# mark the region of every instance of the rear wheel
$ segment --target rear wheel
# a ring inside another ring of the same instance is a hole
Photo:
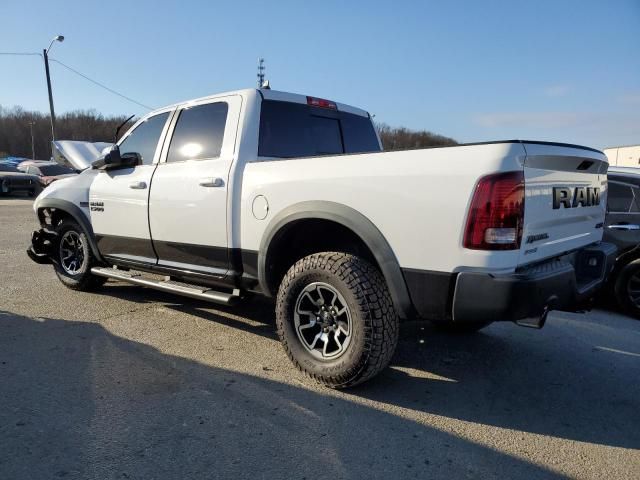
[[[640,258],[627,264],[619,273],[614,286],[614,291],[617,302],[628,314],[640,319]]]
[[[105,283],[106,279],[92,274],[90,270],[97,262],[92,252],[86,235],[80,226],[73,220],[65,220],[56,228],[57,236],[56,248],[54,255],[54,267],[59,280],[68,288],[85,291],[93,289]]]
[[[358,384],[373,377],[388,365],[398,342],[399,321],[384,279],[375,267],[359,257],[339,252],[324,252],[304,257],[289,269],[280,286],[277,298],[276,310],[278,333],[284,348],[292,362],[302,371],[320,383],[333,388],[344,388]]]

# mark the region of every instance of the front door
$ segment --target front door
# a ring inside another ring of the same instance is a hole
[[[149,199],[149,222],[154,249],[158,256],[158,265],[185,270],[207,275],[224,276],[229,266],[227,232],[227,201],[229,173],[234,157],[236,135],[241,105],[241,96],[230,96],[195,103],[179,108],[172,122],[160,161],[154,175]]]
[[[96,176],[90,188],[89,196],[91,221],[99,249],[104,256],[113,260],[124,260],[139,263],[156,263],[157,259],[152,247],[148,219],[148,197],[153,173],[157,165],[161,141],[168,127],[171,110],[149,117],[140,123],[126,135],[119,144],[121,154],[135,152],[141,156],[142,164],[134,167],[100,171]]]

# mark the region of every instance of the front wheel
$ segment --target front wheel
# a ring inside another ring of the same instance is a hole
[[[378,270],[364,259],[342,252],[322,252],[305,257],[294,264],[286,274],[280,286],[277,297],[276,312],[278,333],[283,346],[289,357],[298,368],[316,381],[333,388],[346,388],[368,380],[377,374],[389,364],[398,342],[399,322],[386,283]]]
[[[91,268],[97,264],[86,235],[81,227],[74,220],[65,220],[56,228],[57,238],[55,251],[53,255],[56,274],[60,281],[66,286],[71,289],[85,291],[91,290],[105,283],[106,278],[96,276],[91,273]]]

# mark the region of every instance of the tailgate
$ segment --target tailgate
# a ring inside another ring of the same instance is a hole
[[[606,208],[607,170],[607,157],[601,152],[576,146],[558,144],[524,143],[526,158],[524,166],[525,188],[525,213],[522,240],[518,264],[522,265],[556,256],[601,240],[603,233],[603,225]]]

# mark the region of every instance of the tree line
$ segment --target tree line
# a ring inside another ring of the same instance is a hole
[[[424,130],[413,130],[403,127],[392,127],[383,123],[377,123],[376,127],[385,151],[402,150],[431,147],[436,146],[451,146],[456,145],[459,143],[452,138],[448,137]]]
[[[19,106],[8,109],[0,106],[0,158],[4,156],[11,156],[32,158],[32,146],[31,129],[33,133],[33,148],[35,155],[35,159],[49,159],[51,155],[51,129],[50,116],[41,112],[25,110]],[[56,138],[63,140],[78,140],[94,142],[113,142],[116,128],[128,117],[124,115],[108,116],[103,115],[93,110],[77,110],[56,116]],[[131,122],[120,130],[120,134],[125,133]]]
[[[49,115],[41,112],[24,110],[20,107],[6,108],[0,107],[0,157],[11,156],[32,158],[32,143],[31,130],[33,134],[33,148],[36,159],[49,159],[51,155],[51,127]],[[124,115],[106,116],[92,110],[77,110],[56,116],[56,138],[63,140],[78,140],[96,142],[113,142],[116,128],[128,117]],[[383,123],[377,123],[376,128],[379,134],[385,150],[401,150],[434,146],[448,146],[458,144],[454,139],[424,130],[413,130],[403,127],[392,127]],[[126,132],[133,122],[132,120],[120,130],[120,135]]]

